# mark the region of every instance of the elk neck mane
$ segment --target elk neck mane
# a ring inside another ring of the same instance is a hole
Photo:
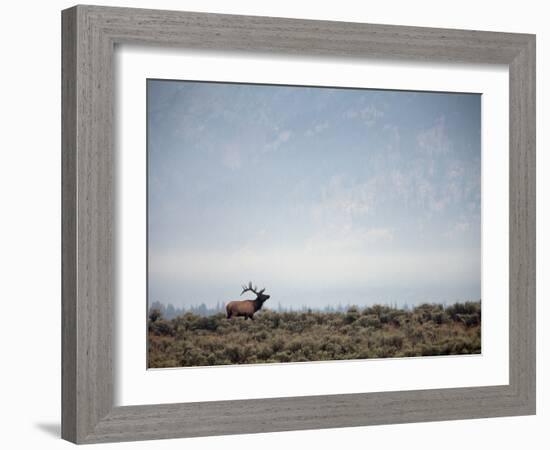
[[[261,309],[263,305],[264,301],[262,301],[259,297],[254,300],[253,299],[255,311],[257,311]]]

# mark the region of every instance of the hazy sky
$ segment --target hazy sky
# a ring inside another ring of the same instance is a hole
[[[446,302],[481,298],[480,250],[480,168],[481,99],[479,95],[294,87],[148,80],[148,188],[149,300],[182,306],[203,303],[210,305],[238,298],[241,284],[252,280],[272,295],[266,306],[319,306],[343,304]]]

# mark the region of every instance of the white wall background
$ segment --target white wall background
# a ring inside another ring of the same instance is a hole
[[[5,448],[68,448],[70,444],[60,439],[60,143],[60,10],[73,5],[69,0],[5,2],[2,9],[1,38],[0,128],[1,132],[0,201],[2,216],[0,223],[0,295],[3,305],[1,336],[0,408],[2,423],[0,443]],[[99,2],[108,5],[334,20],[537,33],[538,215],[538,306],[537,340],[538,416],[263,434],[119,444],[118,448],[173,448],[204,449],[217,447],[247,449],[291,448],[305,446],[326,449],[344,445],[410,449],[519,448],[543,448],[548,436],[546,425],[550,420],[550,396],[544,370],[550,357],[546,343],[549,334],[543,327],[550,314],[542,301],[548,294],[548,258],[549,242],[542,230],[550,226],[548,200],[544,206],[544,193],[549,194],[550,182],[542,176],[550,170],[549,157],[541,152],[548,140],[543,125],[549,121],[548,67],[550,31],[545,2],[526,0],[520,2],[465,0],[459,2],[391,0],[371,2],[340,0],[336,2],[276,0],[257,1],[251,0],[188,0],[126,1]]]

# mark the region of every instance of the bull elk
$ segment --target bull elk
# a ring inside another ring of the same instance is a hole
[[[227,318],[230,319],[234,316],[244,316],[245,320],[249,318],[252,320],[255,313],[262,308],[264,302],[270,298],[270,295],[264,294],[265,288],[258,291],[257,287],[252,288],[252,284],[250,281],[248,286],[244,285],[242,286],[243,290],[240,295],[243,295],[245,292],[250,291],[256,295],[256,300],[250,300],[230,301],[226,306]]]

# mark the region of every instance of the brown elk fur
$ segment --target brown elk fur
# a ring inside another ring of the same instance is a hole
[[[252,320],[255,313],[262,308],[263,304],[270,296],[262,293],[266,290],[257,291],[257,288],[253,288],[250,282],[248,287],[244,286],[241,295],[246,291],[250,291],[256,294],[257,298],[254,300],[243,300],[241,301],[237,300],[229,302],[226,307],[227,318],[244,316],[245,320],[249,318]]]

